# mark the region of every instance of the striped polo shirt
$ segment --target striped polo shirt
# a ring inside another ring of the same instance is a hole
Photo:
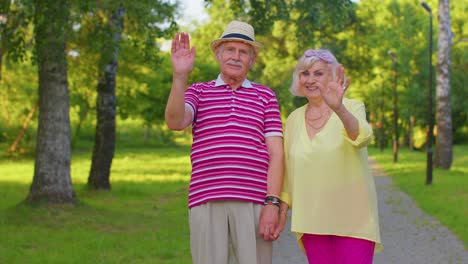
[[[265,141],[265,137],[278,136],[282,137],[282,124],[278,104],[275,93],[270,88],[245,80],[239,89],[234,90],[218,76],[217,80],[192,84],[185,93],[185,102],[191,110],[193,115],[192,127],[193,141],[191,154],[192,172],[190,183],[188,204],[189,208],[214,200],[240,200],[261,204],[264,200],[267,188],[267,175],[269,156]]]

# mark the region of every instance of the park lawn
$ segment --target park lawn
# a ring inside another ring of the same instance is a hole
[[[393,163],[393,154],[392,149],[388,148],[381,152],[376,148],[369,148],[369,154],[377,160],[387,174],[392,177],[394,184],[414,199],[420,208],[449,228],[464,244],[466,249],[468,246],[468,227],[467,223],[468,215],[468,145],[459,145],[454,146],[453,159],[451,170],[433,169],[433,180],[431,185],[425,186],[426,176],[426,167],[427,153],[424,151],[411,151],[405,148],[398,150],[398,163]]]
[[[190,171],[189,147],[172,147],[170,148],[133,148],[117,149],[113,163],[111,177],[112,191],[95,192],[87,190],[85,185],[90,167],[90,151],[73,153],[71,173],[75,192],[80,202],[74,206],[33,206],[22,203],[26,197],[32,180],[34,165],[33,159],[7,160],[0,160],[0,263],[165,263],[182,264],[191,262],[190,255],[187,202],[188,182]]]
[[[0,159],[0,263],[175,263],[190,263],[187,197],[190,168],[189,147],[135,147],[125,146],[117,149],[113,164],[111,178],[112,192],[95,192],[86,190],[85,185],[90,166],[90,150],[77,151],[73,153],[71,173],[75,191],[80,203],[75,206],[51,206],[45,207],[25,205],[22,201],[26,198],[33,174],[34,160],[25,158],[18,158],[14,160]],[[393,165],[391,148],[381,153],[378,149],[370,148],[370,153],[382,166],[388,175],[392,176],[395,184],[414,199],[420,207],[448,227],[467,245],[468,237],[466,222],[468,215],[467,175],[468,169],[468,145],[454,147],[454,162],[451,171],[435,169],[433,186],[425,186],[425,164],[426,153],[401,149],[399,153],[399,162]]]

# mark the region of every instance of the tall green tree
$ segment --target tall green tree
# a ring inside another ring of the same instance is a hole
[[[34,18],[35,30],[36,54],[38,66],[39,86],[39,125],[37,134],[35,167],[33,180],[27,200],[31,202],[44,201],[51,203],[73,203],[77,201],[73,188],[70,175],[71,148],[70,143],[70,129],[68,88],[66,50],[66,37],[69,14],[69,0],[50,1],[44,0],[34,0],[34,6],[35,14]]]
[[[450,80],[450,76],[452,33],[450,18],[450,7],[449,0],[439,0],[438,11],[438,54],[437,58],[436,75],[437,82],[436,89],[436,109],[437,131],[436,145],[434,159],[434,166],[445,169],[449,169],[451,166],[453,158],[453,141],[452,112],[450,98],[451,91]]]
[[[104,67],[100,67],[97,89],[98,92],[96,105],[97,115],[95,142],[93,150],[91,168],[88,180],[88,186],[95,189],[110,189],[111,187],[109,179],[111,166],[114,154],[115,146],[116,112],[117,99],[115,90],[116,88],[116,79],[118,64],[118,58],[120,51],[120,46],[124,24],[123,23],[125,14],[123,0],[120,0],[114,10],[108,10],[109,16],[107,21],[107,25],[109,36],[102,49],[100,65],[104,65]]]
[[[117,71],[121,50],[123,33],[127,33],[126,37],[134,36],[134,46],[142,48],[143,54],[147,60],[155,60],[154,65],[158,65],[159,59],[155,54],[157,47],[156,40],[174,29],[174,11],[175,5],[163,1],[155,0],[137,2],[120,0],[121,1],[105,1],[102,7],[95,8],[94,12],[102,14],[102,21],[98,22],[103,26],[96,32],[104,37],[99,40],[101,48],[98,79],[98,90],[96,107],[97,115],[95,142],[90,173],[88,179],[88,186],[94,189],[110,189],[110,171],[115,148],[115,139],[117,104],[116,89],[117,83]],[[129,28],[124,32],[124,22],[126,16]],[[126,6],[129,11],[125,17]],[[167,26],[162,25],[165,21]]]
[[[468,75],[465,73],[468,72],[468,21],[465,16],[468,12],[468,6],[462,1],[452,1],[450,5],[451,27],[453,34],[453,42],[451,48],[451,70],[450,74],[451,96],[450,100],[452,109],[452,123],[454,140],[454,144],[464,143],[468,142],[468,105],[466,102],[465,98],[468,98],[468,89],[466,89],[466,85],[468,82]]]
[[[414,126],[425,126],[427,113],[426,109],[427,101],[427,66],[427,39],[423,33],[426,28],[427,18],[420,4],[410,0],[369,0],[358,2],[355,23],[346,29],[342,34],[347,40],[348,46],[345,52],[345,58],[350,58],[344,65],[349,65],[346,72],[351,75],[352,80],[349,92],[365,101],[371,122],[380,129],[374,132],[380,145],[385,146],[393,136],[394,124],[389,123],[389,119],[393,121],[395,105],[398,109],[397,129],[399,136],[398,141],[405,145],[412,144]],[[398,59],[397,80],[397,104],[391,103],[394,97],[393,90],[394,80],[393,76],[394,62],[388,51],[395,53]]]
[[[298,99],[293,99],[288,90],[294,65],[298,58],[305,49],[310,48],[328,47],[339,53],[345,43],[334,36],[349,22],[349,16],[353,14],[355,6],[351,1],[347,0],[312,1],[298,0],[289,1],[281,0],[266,1],[260,0],[240,1],[206,0],[208,13],[210,17],[210,22],[198,28],[193,35],[194,43],[197,47],[197,58],[203,58],[197,60],[197,65],[204,63],[210,63],[215,64],[214,57],[209,47],[210,42],[221,34],[226,24],[233,19],[242,20],[250,23],[254,27],[257,40],[264,43],[264,48],[257,59],[256,63],[249,76],[252,80],[270,86],[276,93],[284,114],[305,101]]]
[[[2,44],[6,41],[3,41],[5,33],[5,25],[7,21],[7,14],[9,10],[10,2],[11,1],[2,1],[2,3],[0,3],[0,82],[2,79],[2,68],[3,62],[4,48],[4,44]]]
[[[30,60],[27,57],[26,51],[34,42],[32,39],[32,29],[30,25],[33,15],[31,6],[34,4],[30,1],[0,1],[0,108],[2,121],[0,119],[0,141],[6,140],[9,143],[17,137],[16,129],[21,129],[21,122],[25,119],[28,112],[37,105],[37,95],[36,91],[37,81],[37,75],[27,74],[36,69],[22,62],[29,64]],[[10,74],[4,74],[8,68],[11,68]],[[22,75],[22,79],[17,77]],[[18,103],[14,102],[19,99]]]
[[[135,6],[134,1],[127,1],[126,7],[128,11],[126,17],[127,21],[125,31],[126,41],[122,42],[123,52],[121,64],[124,68],[119,74],[125,82],[119,88],[119,103],[118,112],[123,117],[131,116],[143,120],[146,131],[149,131],[152,126],[158,126],[162,123],[165,104],[166,100],[172,81],[170,71],[170,58],[166,52],[162,50],[163,39],[172,37],[174,33],[178,28],[176,21],[179,13],[178,4],[167,1],[155,0],[146,0]],[[147,140],[148,133],[146,133],[144,140]]]

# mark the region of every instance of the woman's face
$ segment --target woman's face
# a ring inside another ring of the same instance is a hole
[[[331,79],[331,76],[328,64],[320,60],[313,64],[309,69],[303,70],[299,72],[299,85],[298,89],[299,93],[307,98],[316,98],[321,96],[320,88],[321,90],[327,87],[328,83]]]

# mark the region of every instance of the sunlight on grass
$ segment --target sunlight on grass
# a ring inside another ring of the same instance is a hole
[[[180,151],[175,151],[169,148],[155,149],[146,148],[137,150],[117,150],[112,164],[111,177],[111,182],[124,181],[133,181],[137,182],[154,181],[188,181],[190,177],[190,166],[189,149],[183,147]],[[34,173],[34,160],[13,161],[0,161],[1,170],[0,181],[17,182],[19,183],[30,184]],[[73,183],[86,183],[91,165],[91,155],[87,153],[72,156],[71,175]]]
[[[185,147],[173,147],[169,148],[117,148],[111,174],[112,191],[90,191],[85,187],[90,166],[90,152],[82,151],[73,155],[71,172],[74,188],[79,204],[75,206],[33,206],[22,203],[28,194],[33,175],[34,160],[0,161],[0,232],[2,236],[0,243],[0,263],[174,263],[190,263],[187,198],[190,173],[189,149]]]
[[[163,263],[168,264],[191,263],[190,256],[187,198],[190,173],[190,147],[130,147],[116,148],[111,174],[112,191],[92,191],[87,189],[86,184],[91,162],[91,150],[83,148],[73,152],[71,171],[73,185],[79,204],[75,206],[33,206],[22,203],[28,195],[34,169],[34,160],[26,158],[14,160],[0,159],[0,263]],[[468,190],[467,186],[468,146],[456,146],[454,150],[454,162],[450,171],[435,169],[433,186],[424,186],[426,157],[425,152],[411,152],[405,148],[400,150],[398,163],[394,164],[390,148],[381,153],[378,149],[369,148],[369,152],[378,162],[399,188],[411,196],[421,208],[444,224],[467,245],[468,241],[468,231],[466,227],[468,216]]]
[[[0,181],[11,181],[23,183],[30,183],[33,176],[34,168],[33,161],[29,160],[30,161],[22,161],[18,162],[14,161],[4,161],[0,162],[1,173],[0,174]]]

